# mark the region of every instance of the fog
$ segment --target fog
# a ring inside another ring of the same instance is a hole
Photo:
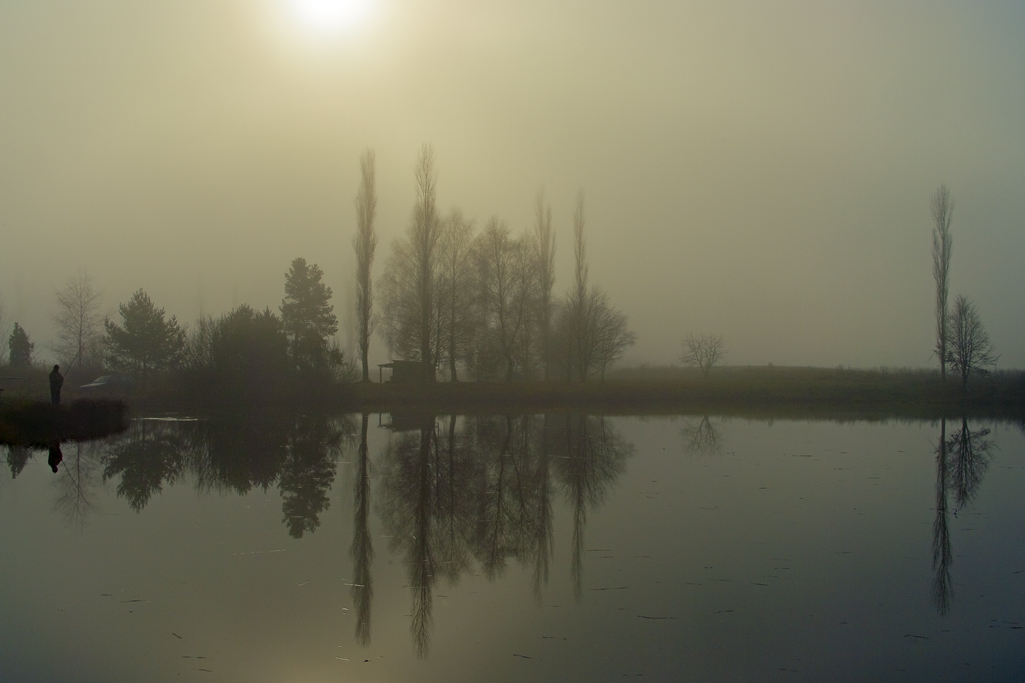
[[[287,0],[181,0],[170,4],[119,0],[9,0],[0,5],[0,299],[8,326],[16,320],[36,343],[36,359],[50,358],[56,288],[85,269],[102,292],[110,316],[140,287],[183,324],[245,304],[278,310],[290,261],[299,255],[322,267],[344,332],[354,279],[353,236],[361,150],[376,150],[379,246],[373,275],[381,275],[392,242],[408,226],[414,198],[413,166],[422,143],[434,145],[440,210],[458,207],[479,226],[496,215],[517,233],[532,227],[534,194],[543,186],[553,208],[557,255],[556,293],[565,292],[571,278],[571,217],[578,188],[586,192],[589,272],[627,315],[638,340],[623,363],[672,364],[688,332],[722,333],[728,345],[727,364],[932,366],[934,323],[929,197],[944,182],[955,198],[951,294],[964,293],[976,302],[1002,367],[1025,367],[1025,225],[1025,5],[1013,2],[516,2],[376,0],[360,22],[332,31],[301,23]],[[371,360],[384,363],[388,352],[375,337]]]

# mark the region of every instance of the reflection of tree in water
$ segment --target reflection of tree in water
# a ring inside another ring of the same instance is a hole
[[[61,474],[54,482],[57,494],[53,507],[61,513],[67,525],[77,527],[80,531],[84,528],[88,515],[94,508],[92,496],[97,486],[101,483],[100,474],[100,442],[77,442],[65,448]]]
[[[713,424],[710,420],[708,415],[704,415],[697,423],[688,420],[680,431],[683,438],[684,449],[687,453],[695,455],[720,455],[722,451],[721,439],[722,433],[721,423]]]
[[[936,492],[936,514],[933,526],[933,566],[935,573],[931,592],[934,605],[942,615],[948,612],[952,595],[952,585],[950,573],[950,567],[953,557],[949,533],[947,499],[948,478],[946,421],[944,418],[941,422],[941,432],[936,451],[937,469]]]
[[[450,427],[440,439],[434,416],[423,416],[418,430],[400,434],[390,444],[384,457],[381,514],[384,525],[392,537],[392,547],[405,549],[413,603],[411,631],[419,657],[427,655],[432,621],[432,589],[440,570],[453,581],[467,564],[468,536],[474,524],[473,509],[467,503],[466,493],[474,486],[476,464],[472,453],[455,429],[454,417],[450,421]]]
[[[328,506],[328,491],[333,482],[342,439],[353,435],[351,420],[312,416],[298,417],[257,415],[209,422],[136,420],[124,434],[111,441],[103,458],[103,481],[118,479],[117,496],[126,498],[134,510],[141,511],[162,487],[191,476],[200,490],[230,490],[243,495],[255,487],[266,489],[277,483],[282,497],[283,520],[291,536],[298,538],[319,526],[319,516]]]
[[[289,436],[294,426],[291,416],[269,412],[264,414],[244,416],[231,416],[208,422],[205,431],[208,456],[203,470],[199,472],[203,486],[222,491],[232,491],[242,495],[257,487],[266,491],[276,483],[288,454]]]
[[[373,588],[371,565],[374,554],[368,521],[370,506],[370,465],[367,438],[369,414],[362,414],[360,440],[358,448],[354,486],[354,505],[353,538],[350,550],[354,563],[354,573],[351,590],[353,602],[356,607],[357,620],[355,632],[358,642],[365,646],[370,644],[370,622]]]
[[[145,420],[135,420],[124,434],[113,441],[103,459],[103,482],[118,478],[117,495],[126,499],[134,511],[139,512],[147,505],[153,494],[161,491],[164,483],[173,484],[184,475],[194,445],[195,423],[181,423]]]
[[[453,582],[476,561],[489,580],[501,575],[510,559],[533,569],[535,594],[540,600],[553,547],[552,496],[557,486],[566,491],[574,510],[574,577],[579,583],[581,547],[587,508],[599,504],[612,480],[622,471],[622,460],[630,451],[604,419],[579,416],[481,416],[462,419],[447,418],[440,429],[433,418],[426,418],[418,431],[397,436],[385,456],[380,504],[382,519],[395,547],[406,550],[413,604],[412,635],[419,657],[428,654],[431,624],[432,590],[439,575]]]
[[[987,438],[991,430],[986,428],[974,431],[970,430],[967,419],[963,418],[960,427],[948,437],[946,431],[946,419],[941,420],[941,432],[936,451],[937,469],[936,494],[936,515],[934,520],[932,541],[934,577],[931,592],[933,603],[940,614],[946,614],[949,610],[953,595],[951,572],[953,554],[949,531],[948,496],[952,489],[956,514],[973,500],[977,492],[989,462],[989,454],[994,444]]]
[[[6,460],[13,479],[17,477],[23,470],[31,456],[31,452],[26,446],[20,445],[10,445],[8,449]]]
[[[319,514],[329,507],[328,491],[334,481],[342,434],[325,416],[303,416],[296,418],[293,430],[289,433],[287,453],[279,479],[279,487],[283,500],[282,504],[283,520],[293,538],[301,538],[305,532],[312,532],[320,525]]]
[[[599,507],[610,485],[623,471],[625,460],[632,452],[632,446],[624,442],[604,417],[591,417],[576,415],[568,415],[563,418],[564,423],[558,427],[553,442],[557,472],[573,510],[573,532],[571,570],[576,600],[580,601],[582,597],[582,556],[587,509]]]
[[[950,435],[947,451],[951,470],[951,482],[957,512],[971,503],[977,492],[990,460],[990,451],[993,445],[991,440],[987,438],[991,430],[987,428],[975,431],[970,430],[966,419],[962,419],[961,427]]]

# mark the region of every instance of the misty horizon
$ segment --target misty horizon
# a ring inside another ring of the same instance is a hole
[[[1017,293],[1025,289],[1023,207],[1023,9],[994,4],[948,5],[925,14],[910,6],[804,7],[647,5],[633,10],[610,3],[481,8],[468,4],[384,4],[364,29],[310,39],[268,3],[189,3],[145,9],[120,2],[62,7],[43,2],[0,8],[0,110],[5,124],[0,132],[0,300],[7,326],[18,322],[36,343],[36,361],[50,357],[56,289],[85,270],[104,295],[102,309],[109,317],[140,288],[184,326],[242,305],[279,310],[288,263],[300,256],[323,269],[345,349],[356,275],[352,246],[361,151],[376,150],[379,247],[372,278],[378,282],[394,241],[407,229],[414,202],[413,167],[421,144],[432,144],[437,158],[439,211],[460,208],[479,233],[492,216],[507,223],[514,236],[531,229],[535,193],[544,186],[556,227],[556,295],[568,291],[572,269],[571,223],[577,190],[586,192],[589,273],[626,315],[638,339],[619,365],[679,363],[682,339],[692,332],[724,335],[729,365],[779,365],[935,367],[929,197],[944,182],[955,197],[951,294],[963,293],[976,302],[1003,369],[1025,366],[1025,329]],[[373,363],[391,359],[379,334],[370,345]]]

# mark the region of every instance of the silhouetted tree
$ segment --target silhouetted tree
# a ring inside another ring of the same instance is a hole
[[[472,346],[476,329],[476,317],[474,313],[474,298],[476,285],[473,261],[475,242],[473,235],[473,223],[464,219],[460,211],[454,209],[445,220],[439,247],[439,265],[438,292],[442,342],[438,351],[440,360],[442,356],[447,356],[450,380],[458,381],[457,369],[460,361],[465,361]]]
[[[420,360],[424,366],[426,380],[433,382],[435,378],[434,372],[435,360],[431,345],[431,326],[434,310],[434,294],[437,245],[440,237],[440,224],[435,206],[437,177],[434,162],[433,148],[427,145],[422,148],[415,170],[417,198],[413,216],[413,224],[410,239],[415,266],[419,319]]]
[[[185,378],[194,390],[211,392],[220,399],[243,400],[271,395],[280,395],[290,374],[288,343],[281,320],[269,309],[257,313],[244,304],[217,319],[202,318],[189,334],[184,353]]]
[[[574,256],[574,287],[561,311],[564,343],[565,363],[568,369],[568,379],[575,374],[582,381],[586,380],[590,363],[587,353],[591,345],[587,339],[588,323],[588,267],[586,257],[586,239],[583,232],[585,223],[584,195],[582,189],[578,194],[573,218]]]
[[[552,226],[551,206],[546,202],[544,189],[540,188],[536,196],[534,234],[537,292],[537,311],[543,371],[545,380],[550,380],[552,323],[554,306],[553,293],[555,278],[555,241]]]
[[[9,354],[9,363],[11,368],[26,369],[30,368],[32,364],[32,355],[34,348],[34,343],[31,342],[27,334],[19,324],[15,322],[12,332],[8,340]]]
[[[492,354],[502,360],[506,381],[512,379],[518,367],[523,375],[527,375],[531,364],[529,334],[531,304],[535,295],[533,272],[530,267],[527,239],[512,240],[504,223],[492,218],[478,240],[477,264],[482,310],[483,341],[493,346]]]
[[[613,307],[607,294],[601,287],[589,285],[586,251],[584,194],[579,192],[573,218],[575,267],[573,287],[556,309],[555,327],[550,344],[558,363],[566,373],[567,382],[576,379],[582,382],[597,371],[603,379],[605,371],[635,340],[634,334],[627,329],[625,316]]]
[[[404,238],[395,242],[381,284],[384,301],[384,334],[390,350],[409,360],[421,361],[426,382],[435,382],[435,370],[440,333],[438,329],[439,312],[436,308],[436,296],[439,242],[442,230],[436,207],[436,173],[433,148],[429,145],[423,145],[414,169],[416,192],[416,199],[410,225]]]
[[[285,296],[281,305],[281,320],[289,345],[289,352],[295,368],[304,372],[312,370],[326,370],[340,365],[342,361],[340,351],[329,346],[328,339],[337,332],[338,326],[330,301],[332,294],[331,288],[322,283],[323,272],[316,264],[308,265],[304,258],[299,257],[293,260],[285,282]]]
[[[996,361],[988,335],[983,326],[974,303],[962,295],[958,295],[955,301],[954,308],[948,320],[947,345],[947,359],[953,371],[960,375],[963,387],[967,387],[968,379],[973,373],[988,374],[988,368],[995,365]]]
[[[691,333],[683,341],[683,351],[680,357],[681,362],[686,365],[699,367],[706,378],[711,369],[721,360],[725,353],[725,343],[721,335],[711,334],[696,335]]]
[[[931,199],[931,211],[934,222],[932,237],[933,273],[936,287],[936,330],[937,338],[935,352],[940,361],[941,379],[945,380],[948,351],[948,298],[950,262],[952,250],[952,237],[950,232],[954,203],[950,193],[945,185],[941,184]]]
[[[635,343],[636,336],[628,327],[626,315],[612,306],[607,295],[604,291],[596,289],[593,300],[591,313],[594,323],[594,335],[596,346],[596,363],[601,381],[604,381],[607,368],[614,363],[622,356],[626,349]]]
[[[53,348],[61,365],[67,368],[77,359],[80,367],[89,368],[101,365],[102,329],[103,318],[100,312],[101,293],[94,289],[90,276],[84,272],[69,279],[61,290],[56,291],[57,309],[53,317],[56,327],[57,338]]]
[[[368,359],[370,339],[374,327],[373,320],[373,294],[371,274],[377,242],[377,236],[374,226],[377,202],[375,179],[375,152],[367,148],[360,157],[361,181],[355,201],[357,217],[357,232],[352,243],[356,254],[356,306],[358,329],[357,348],[362,367],[362,382],[370,382]]]
[[[179,361],[184,350],[185,332],[179,328],[175,315],[165,320],[164,309],[156,307],[144,290],[138,289],[127,304],[119,305],[122,326],[105,318],[107,358],[108,365],[116,369],[141,372],[144,385],[150,370],[166,369]]]

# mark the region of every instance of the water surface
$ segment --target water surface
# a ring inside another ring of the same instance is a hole
[[[86,444],[65,444],[58,474],[50,472],[46,451],[9,450],[0,488],[0,611],[0,679],[20,681],[307,681],[732,680],[1020,680],[1025,664],[1025,442],[1014,425],[953,420],[931,423],[750,422],[712,417],[606,418],[568,415],[493,417],[357,416],[268,416],[236,421],[137,420],[122,436]]]

